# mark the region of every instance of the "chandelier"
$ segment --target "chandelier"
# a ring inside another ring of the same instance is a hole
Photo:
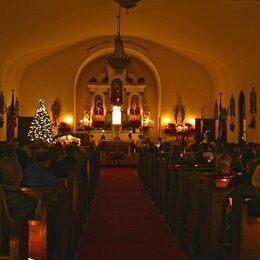
[[[130,65],[131,61],[130,57],[127,55],[125,53],[123,39],[122,41],[120,33],[121,17],[121,7],[128,9],[134,7],[139,0],[116,0],[119,4],[119,11],[117,17],[116,15],[117,21],[117,34],[115,38],[115,42],[114,53],[108,59],[108,63],[116,72],[120,73],[122,72]]]
[[[141,0],[116,0],[116,2],[118,2],[122,7],[127,9],[132,8]]]

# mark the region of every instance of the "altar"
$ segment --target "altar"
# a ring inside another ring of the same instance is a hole
[[[135,146],[134,142],[130,141],[115,140],[109,141],[103,140],[100,144],[101,164],[104,165],[136,165],[137,163],[137,159]]]

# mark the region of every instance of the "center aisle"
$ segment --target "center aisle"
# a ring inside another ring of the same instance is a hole
[[[79,255],[79,260],[85,259],[90,260],[150,260],[154,259],[161,260],[175,260],[184,259],[176,245],[174,239],[162,221],[160,216],[152,204],[137,178],[135,170],[126,168],[107,168],[102,170],[102,175],[90,217],[87,222],[85,232],[82,237],[81,245]]]

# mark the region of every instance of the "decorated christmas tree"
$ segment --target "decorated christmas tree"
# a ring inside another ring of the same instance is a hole
[[[44,142],[51,143],[53,142],[52,126],[51,125],[50,117],[46,108],[44,104],[44,100],[40,98],[39,102],[39,106],[36,112],[29,129],[28,136],[31,141],[43,140]]]

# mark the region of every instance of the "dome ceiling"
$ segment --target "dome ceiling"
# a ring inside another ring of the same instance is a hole
[[[122,14],[122,25],[121,29],[122,35],[132,36],[156,42],[170,49],[193,53],[209,58],[227,69],[240,64],[236,69],[241,71],[248,66],[259,66],[260,54],[260,1],[196,1],[192,0],[182,1],[165,0],[161,1],[155,0],[141,0],[136,7],[127,12],[124,10]],[[78,42],[101,36],[115,36],[116,28],[115,16],[117,12],[117,3],[113,0],[68,0],[44,1],[36,0],[26,1],[14,0],[3,0],[1,6],[0,27],[0,77],[4,76],[10,66],[22,57],[38,51],[58,50]]]

